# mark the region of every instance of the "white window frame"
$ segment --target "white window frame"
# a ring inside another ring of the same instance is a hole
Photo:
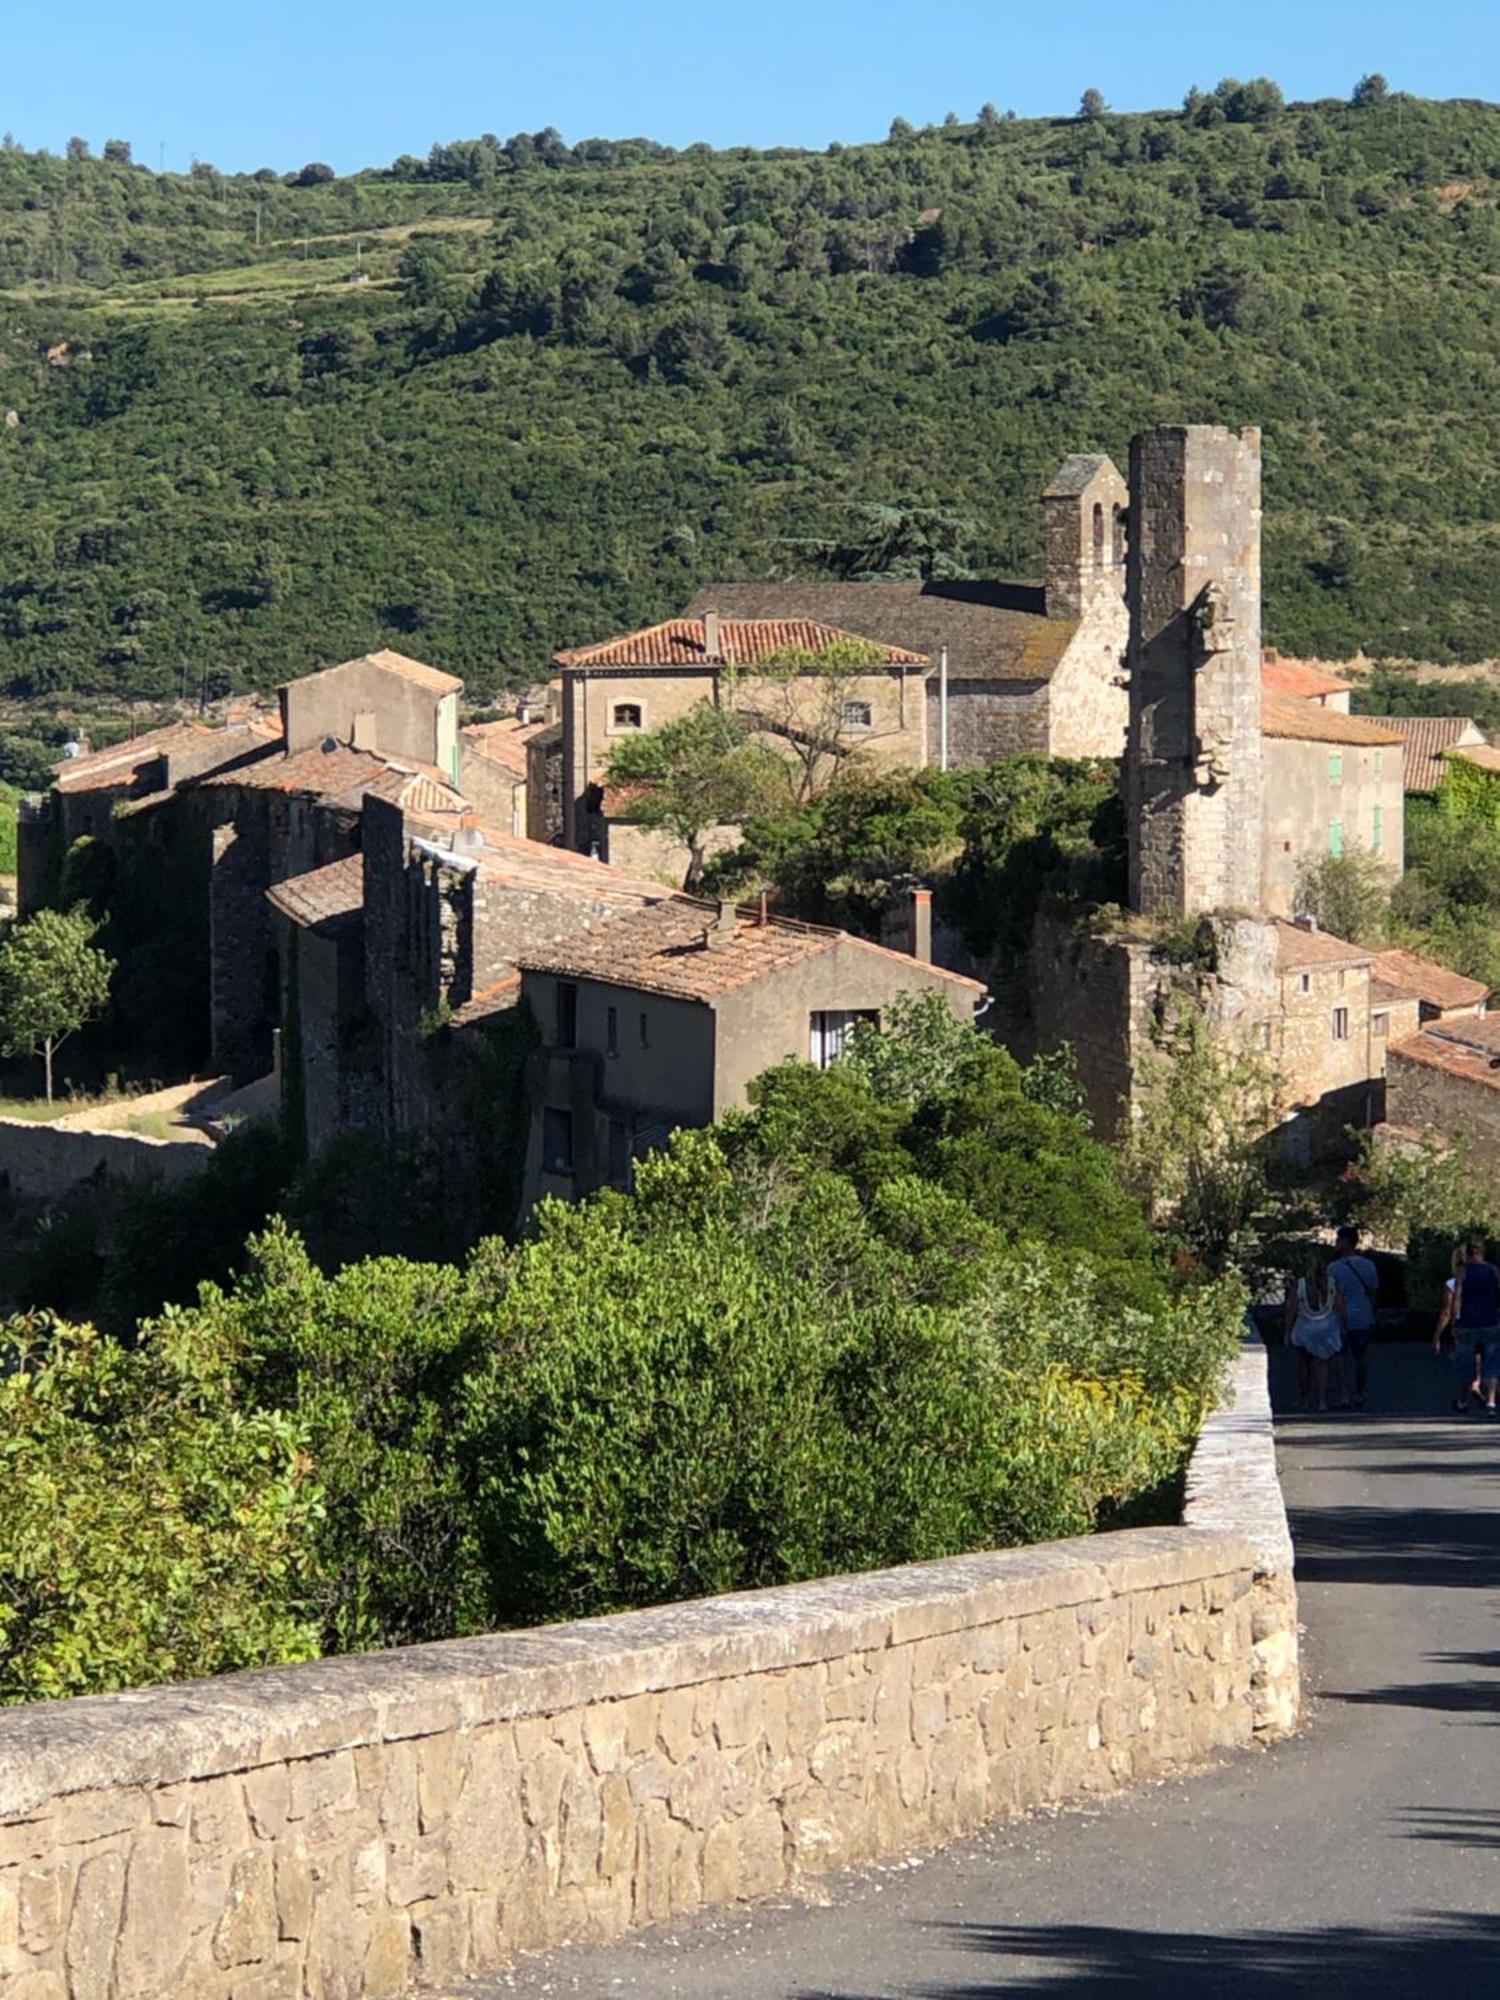
[[[648,704],[644,699],[637,697],[626,697],[618,699],[610,697],[606,722],[606,734],[612,736],[633,736],[648,730]],[[617,720],[617,711],[621,708],[634,708],[641,718],[637,724],[620,724]]]

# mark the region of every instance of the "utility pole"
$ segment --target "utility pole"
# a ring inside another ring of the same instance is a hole
[[[939,769],[945,773],[949,767],[949,666],[947,645],[942,645],[939,650]]]

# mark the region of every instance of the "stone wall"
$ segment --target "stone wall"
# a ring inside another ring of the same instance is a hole
[[[1388,1055],[1385,1113],[1391,1124],[1405,1130],[1426,1134],[1440,1141],[1459,1141],[1477,1166],[1492,1173],[1500,1171],[1500,1090],[1492,1080],[1485,1055],[1475,1059],[1472,1071],[1460,1074],[1431,1060],[1422,1060],[1394,1045]]]
[[[660,1610],[9,1712],[0,1722],[0,1993],[10,2000],[305,2000],[393,1994],[503,1965],[519,1950],[610,1935],[706,1906],[766,1895],[831,1868],[928,1847],[1029,1806],[1102,1793],[1232,1747],[1276,1740],[1294,1726],[1297,1707],[1296,1606],[1258,1344],[1238,1365],[1233,1404],[1210,1422],[1192,1466],[1185,1523],[665,1607]]]
[[[14,1194],[38,1201],[63,1198],[81,1185],[102,1176],[136,1185],[154,1182],[175,1182],[201,1171],[213,1151],[214,1141],[204,1132],[188,1129],[168,1140],[126,1131],[91,1130],[5,1118],[0,1119],[0,1182]]]

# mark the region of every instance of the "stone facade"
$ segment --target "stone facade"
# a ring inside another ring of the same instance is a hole
[[[1127,763],[1131,907],[1164,918],[1260,907],[1262,811],[1260,585],[1260,433],[1197,425],[1161,427],[1132,441],[1128,564],[1130,733]]]
[[[1442,1024],[1434,1022],[1398,1041],[1392,1039],[1387,1058],[1386,1113],[1390,1125],[1403,1132],[1427,1134],[1441,1144],[1458,1142],[1477,1166],[1492,1173],[1500,1171],[1500,1066],[1500,1017],[1457,1016]]]
[[[8,1712],[0,1721],[0,1993],[13,2000],[369,2000],[502,1967],[514,1954],[769,1895],[830,1869],[932,1846],[1030,1806],[1101,1794],[1235,1747],[1276,1740],[1295,1725],[1298,1694],[1296,1604],[1264,1395],[1264,1355],[1258,1348],[1239,1364],[1235,1407],[1208,1427],[1190,1472],[1186,1526],[1130,1531],[553,1627]]]
[[[1300,738],[1281,735],[1269,721],[1263,740],[1265,798],[1262,866],[1263,906],[1281,917],[1297,915],[1297,879],[1302,867],[1328,856],[1362,851],[1373,856],[1396,877],[1404,870],[1404,794],[1401,740],[1362,717],[1344,717],[1330,711],[1325,722],[1308,721]]]

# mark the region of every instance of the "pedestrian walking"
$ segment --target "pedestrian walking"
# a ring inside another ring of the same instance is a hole
[[[1485,1411],[1489,1416],[1497,1416],[1497,1391],[1500,1387],[1500,1271],[1487,1259],[1485,1239],[1476,1235],[1468,1238],[1463,1262],[1456,1277],[1454,1313],[1460,1342],[1472,1342],[1480,1372]]]
[[[1285,1316],[1287,1339],[1298,1351],[1299,1408],[1308,1409],[1310,1390],[1316,1389],[1318,1411],[1327,1412],[1330,1364],[1342,1349],[1345,1307],[1337,1287],[1329,1279],[1327,1252],[1319,1245],[1310,1252],[1302,1275],[1287,1288]]]
[[[1445,1282],[1443,1296],[1432,1336],[1433,1352],[1439,1356],[1446,1351],[1450,1354],[1458,1388],[1453,1404],[1454,1412],[1464,1412],[1480,1398],[1483,1356],[1475,1348],[1473,1341],[1460,1338],[1456,1320],[1456,1304],[1458,1277],[1465,1263],[1465,1246],[1454,1247],[1451,1258],[1451,1274]]]
[[[1340,1365],[1341,1395],[1350,1395],[1356,1407],[1363,1409],[1367,1402],[1369,1345],[1375,1322],[1379,1275],[1373,1260],[1358,1252],[1359,1230],[1347,1224],[1337,1231],[1335,1257],[1327,1274],[1344,1302],[1344,1342]]]

